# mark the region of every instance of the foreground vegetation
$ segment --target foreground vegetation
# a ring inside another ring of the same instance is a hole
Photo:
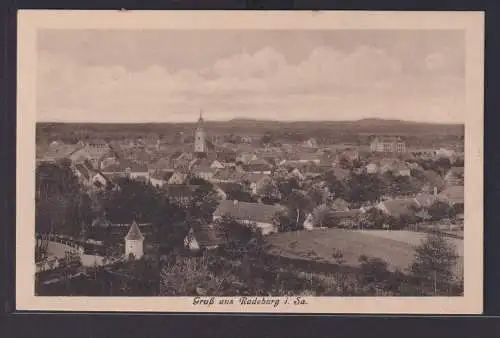
[[[453,246],[438,233],[430,234],[418,249],[408,271],[391,268],[387,262],[382,259],[360,255],[356,266],[347,264],[342,251],[334,248],[331,252],[331,261],[326,264],[311,261],[288,259],[267,253],[263,238],[244,225],[237,226],[233,222],[231,230],[227,229],[227,244],[217,250],[200,252],[196,255],[183,251],[172,252],[168,255],[149,255],[139,261],[128,261],[106,268],[96,267],[73,279],[65,278],[58,283],[44,284],[40,280],[37,286],[37,294],[45,295],[130,296],[191,296],[204,295],[217,296],[262,295],[284,296],[288,295],[319,296],[442,296],[461,295],[463,291],[463,277],[457,277],[454,271],[458,258]]]

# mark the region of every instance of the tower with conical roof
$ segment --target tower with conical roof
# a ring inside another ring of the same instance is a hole
[[[125,257],[128,258],[131,254],[136,258],[134,259],[139,259],[143,257],[143,247],[144,237],[141,232],[136,222],[134,221],[131,226],[125,238]]]
[[[201,155],[205,155],[207,151],[206,140],[206,133],[204,129],[204,120],[202,115],[202,111],[200,111],[200,115],[198,121],[197,127],[195,132],[194,151],[196,154]]]

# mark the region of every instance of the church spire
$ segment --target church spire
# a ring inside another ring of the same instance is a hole
[[[205,154],[207,149],[206,148],[206,134],[204,128],[203,110],[200,110],[200,114],[197,127],[195,131],[195,140],[194,149],[195,153],[200,154]]]
[[[201,125],[204,123],[203,114],[203,110],[200,110],[199,121],[198,119],[198,124]]]

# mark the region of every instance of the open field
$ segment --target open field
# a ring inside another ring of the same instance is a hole
[[[406,231],[397,231],[375,230],[371,230],[367,231],[358,231],[369,236],[373,236],[379,238],[384,238],[393,240],[405,243],[411,246],[416,246],[420,245],[422,241],[426,239],[427,234],[426,233]],[[464,251],[463,240],[456,238],[447,238],[455,247],[456,251],[459,256],[463,257]]]
[[[346,264],[354,266],[359,264],[358,260],[360,255],[383,259],[389,264],[389,269],[398,269],[404,271],[410,266],[414,259],[414,248],[427,234],[407,231],[355,231],[340,229],[316,229],[311,231],[292,232],[275,234],[268,237],[268,252],[290,258],[311,260],[315,261],[336,263],[332,255],[335,249],[341,251]],[[463,241],[456,239],[451,239],[457,247],[457,254],[463,255]]]

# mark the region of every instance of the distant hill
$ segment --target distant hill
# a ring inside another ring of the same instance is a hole
[[[417,140],[427,138],[426,144],[442,143],[444,139],[454,141],[464,135],[464,124],[439,124],[371,118],[354,121],[285,121],[246,119],[238,118],[227,121],[206,121],[206,129],[209,134],[227,135],[231,134],[240,136],[247,135],[258,136],[267,133],[273,134],[275,138],[285,140],[299,140],[314,137],[326,143],[331,142],[349,142],[366,143],[369,136],[376,135],[399,135],[410,139],[414,139],[413,143],[421,143]],[[104,124],[94,123],[37,123],[37,142],[56,139],[66,139],[107,138],[114,139],[140,137],[146,137],[155,135],[168,138],[181,132],[185,135],[190,135],[194,132],[196,121],[192,123],[108,123]]]

